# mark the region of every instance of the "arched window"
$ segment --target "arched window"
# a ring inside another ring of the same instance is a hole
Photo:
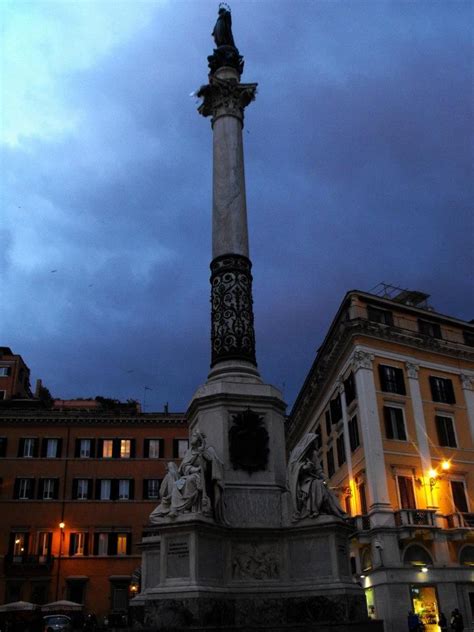
[[[410,565],[417,566],[421,566],[432,565],[433,563],[431,556],[426,549],[421,546],[417,545],[408,546],[404,553],[403,558],[404,563]]]
[[[474,566],[474,546],[468,545],[461,550],[459,558],[460,564],[463,565]]]

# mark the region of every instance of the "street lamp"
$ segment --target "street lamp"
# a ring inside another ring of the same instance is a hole
[[[57,573],[56,582],[56,595],[55,600],[58,601],[59,597],[59,588],[60,574],[60,570],[62,551],[62,546],[64,538],[64,530],[66,525],[62,520],[59,524],[60,534],[59,550],[58,557]]]

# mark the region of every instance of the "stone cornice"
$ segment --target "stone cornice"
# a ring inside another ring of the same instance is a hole
[[[53,425],[60,426],[162,426],[181,426],[187,424],[187,418],[170,418],[164,419],[156,417],[145,418],[135,417],[126,418],[110,417],[71,417],[39,416],[37,415],[25,416],[9,414],[7,415],[0,415],[0,426],[49,426]]]

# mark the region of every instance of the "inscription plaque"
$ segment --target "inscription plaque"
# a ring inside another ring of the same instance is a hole
[[[169,538],[167,550],[167,578],[184,578],[190,576],[189,563],[189,545],[188,538]]]
[[[160,548],[157,544],[154,551],[146,552],[146,569],[144,587],[147,588],[152,588],[156,586],[160,583]]]

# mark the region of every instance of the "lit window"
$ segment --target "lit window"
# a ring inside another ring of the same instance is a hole
[[[13,554],[14,558],[21,558],[25,553],[26,540],[25,533],[15,533],[13,537]]]
[[[122,439],[120,442],[120,457],[123,458],[130,458],[131,454],[131,440],[129,439]]]
[[[81,439],[80,442],[80,458],[90,458],[91,454],[91,440],[89,439]]]
[[[54,499],[55,495],[55,479],[44,479],[43,482],[43,496],[42,494],[43,499],[47,500]]]
[[[83,500],[88,498],[89,484],[89,480],[87,479],[78,479],[77,484],[77,499],[79,500]]]
[[[130,497],[130,480],[126,479],[121,479],[123,480],[119,480],[119,499],[122,500],[128,500]]]
[[[56,439],[49,439],[47,440],[46,453],[46,457],[49,458],[55,458],[57,457],[58,449],[58,440]]]
[[[149,442],[149,458],[161,458],[160,449],[160,440],[158,439],[150,439]]]
[[[50,554],[51,544],[51,538],[52,534],[49,532],[40,532],[38,535],[38,553],[40,561],[45,561]]]
[[[33,438],[26,438],[24,439],[23,452],[23,457],[32,457],[34,456],[35,446],[35,439]]]
[[[86,534],[83,532],[79,532],[75,533],[71,533],[70,538],[70,555],[77,556],[81,556],[85,555],[85,546]]]
[[[128,534],[118,534],[117,537],[117,555],[125,555],[127,554],[127,550]]]
[[[113,454],[113,440],[109,439],[104,439],[103,442],[102,457],[105,458],[112,458]]]
[[[100,499],[103,500],[110,500],[111,498],[111,480],[109,479],[104,479],[100,481]]]
[[[97,555],[101,555],[103,556],[108,554],[108,533],[98,533],[100,534],[96,534],[97,540]]]
[[[405,427],[403,411],[401,408],[388,406],[384,406],[384,415],[386,438],[395,440],[406,441],[407,437]]]

